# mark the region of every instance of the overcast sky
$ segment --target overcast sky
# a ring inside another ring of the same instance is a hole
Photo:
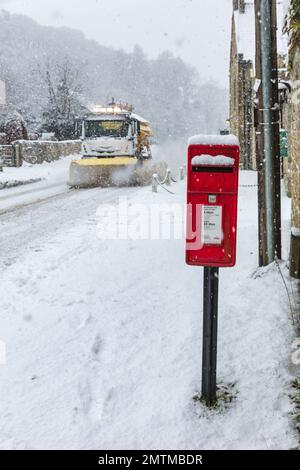
[[[12,12],[27,14],[42,24],[56,26],[66,26],[81,30],[88,38],[97,40],[101,44],[131,51],[135,44],[140,44],[149,57],[155,57],[162,51],[168,49],[188,62],[196,66],[204,79],[211,79],[215,80],[228,87],[228,73],[232,0],[0,0],[0,7]]]

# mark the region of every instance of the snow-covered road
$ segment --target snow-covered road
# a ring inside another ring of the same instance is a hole
[[[220,311],[218,380],[226,383],[235,382],[238,393],[237,399],[225,413],[208,412],[191,398],[200,390],[202,323],[202,270],[184,265],[184,240],[102,241],[96,237],[97,220],[96,211],[100,204],[116,204],[119,197],[127,196],[130,203],[185,203],[185,182],[172,185],[173,195],[160,190],[158,194],[151,193],[150,188],[116,188],[69,191],[0,215],[0,289],[1,299],[0,322],[0,339],[6,343],[7,352],[6,365],[0,365],[0,448],[18,449],[91,448],[231,449],[238,448],[286,449],[297,445],[290,418],[291,405],[288,398],[291,376],[289,371],[290,349],[293,334],[285,289],[275,266],[257,271],[256,187],[240,187],[238,264],[235,268],[220,271]],[[255,173],[242,173],[241,184],[256,184]],[[289,214],[286,210],[285,229]]]
[[[76,157],[71,155],[60,159],[50,163],[46,162],[38,165],[31,165],[25,162],[21,168],[5,167],[3,172],[0,175],[0,185],[4,183],[13,184],[22,183],[14,187],[7,188],[0,190],[0,215],[5,212],[12,211],[23,206],[30,205],[68,192],[69,188],[67,184],[68,172],[70,161]],[[29,183],[34,180],[34,183]]]

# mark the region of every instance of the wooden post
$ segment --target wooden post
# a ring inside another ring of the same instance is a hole
[[[168,167],[167,172],[166,179],[165,181],[167,186],[170,186],[171,184],[171,171]]]
[[[152,192],[153,192],[157,193],[158,185],[158,176],[157,174],[153,174],[152,177]]]
[[[274,160],[274,170],[275,214],[275,250],[277,258],[281,259],[282,255],[281,234],[281,168],[280,145],[280,112],[279,101],[278,78],[278,65],[277,42],[277,0],[272,0],[271,13],[271,25],[272,55],[272,99],[273,107],[272,118],[273,124],[272,128],[273,132]]]
[[[263,130],[261,124],[263,121],[262,110],[262,88],[260,84],[257,95],[258,101],[256,113],[257,117],[256,130],[256,157],[257,167],[258,189],[258,228],[259,238],[258,242],[259,248],[259,266],[264,266],[264,253],[266,252],[265,223],[264,194],[264,176],[263,153]],[[260,57],[261,41],[260,18],[260,4],[259,0],[255,0],[255,19],[256,41],[256,77],[261,83],[261,64]]]
[[[13,146],[14,155],[15,161],[15,166],[18,167],[22,166],[21,150],[20,145],[17,141]]]
[[[297,279],[300,279],[300,236],[296,236],[292,234],[291,233],[290,254],[290,265],[289,269],[290,273],[290,276]]]
[[[267,265],[276,258],[281,258],[281,178],[280,155],[279,112],[278,83],[277,48],[277,27],[276,0],[255,0],[256,40],[256,77],[260,83],[258,93],[257,126],[256,132],[257,140],[256,146],[257,152],[258,187],[259,235],[259,265]],[[266,51],[266,45],[270,50],[270,56]],[[266,24],[261,25],[264,19]],[[269,43],[266,39],[268,35]]]

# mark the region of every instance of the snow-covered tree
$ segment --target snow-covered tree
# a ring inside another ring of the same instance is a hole
[[[10,115],[9,116],[6,121],[4,126],[4,130],[6,137],[6,143],[9,144],[17,140],[21,140],[25,139],[26,140],[28,139],[28,135],[25,122],[23,118],[18,112],[15,112]]]
[[[205,131],[214,132],[218,130],[219,126],[223,127],[228,114],[227,107],[228,102],[227,95],[217,84],[207,84],[202,81],[197,70],[169,52],[163,53],[155,59],[149,59],[138,45],[131,53],[102,46],[95,41],[87,40],[81,32],[65,28],[58,29],[39,25],[34,21],[22,15],[14,15],[7,13],[0,13],[0,75],[7,85],[7,97],[10,106],[22,114],[32,130],[41,129],[41,124],[48,124],[42,129],[55,131],[59,137],[72,136],[70,116],[74,115],[74,104],[78,97],[77,90],[81,89],[82,102],[105,104],[114,96],[117,101],[130,102],[134,107],[136,112],[149,119],[160,142],[169,137],[173,139],[185,139],[188,135]],[[59,130],[55,129],[56,119],[60,122]],[[66,60],[69,66],[64,70]],[[49,77],[45,74],[49,68]]]
[[[48,132],[53,132],[59,140],[71,139],[75,137],[75,120],[81,110],[81,106],[78,98],[79,88],[77,80],[77,72],[67,59],[61,64],[56,66],[54,70],[48,65],[45,75],[45,79],[48,91],[48,102],[43,113],[43,121],[42,130]]]

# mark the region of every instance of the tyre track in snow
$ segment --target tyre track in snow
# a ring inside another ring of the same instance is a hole
[[[2,305],[1,322],[3,339],[12,347],[8,361],[9,367],[1,370],[1,383],[14,384],[17,399],[22,400],[21,388],[35,405],[28,404],[30,414],[33,420],[40,421],[40,415],[35,406],[38,402],[56,395],[56,401],[64,400],[65,395],[72,396],[72,406],[68,412],[74,423],[74,433],[87,414],[87,423],[90,407],[92,415],[94,408],[94,391],[89,391],[90,372],[83,376],[81,367],[76,371],[72,370],[73,377],[68,379],[67,365],[69,371],[74,361],[74,342],[80,342],[80,355],[91,354],[96,357],[98,328],[94,322],[95,315],[90,313],[93,303],[94,292],[82,286],[95,258],[99,264],[105,255],[106,244],[98,241],[96,235],[96,210],[101,203],[116,203],[119,196],[132,196],[141,189],[124,187],[73,191],[17,209],[0,217],[1,238],[0,243],[0,277],[7,294]],[[15,433],[17,424],[6,414],[4,418],[6,432],[0,439],[6,445],[16,447],[24,444],[16,442]],[[87,252],[85,268],[87,271],[76,268],[76,261]],[[5,409],[12,410],[15,402],[4,392],[7,397]],[[75,272],[75,281],[67,289],[68,280]],[[48,398],[44,396],[45,384],[49,394]],[[66,269],[68,273],[67,278],[61,273]],[[52,351],[60,351],[54,357]],[[51,408],[47,412],[51,418]],[[54,377],[61,377],[56,382]]]
[[[5,194],[0,196],[0,203],[3,201],[15,199],[21,197],[25,195],[39,193],[41,194],[47,190],[58,188],[62,190],[52,196],[54,197],[62,192],[67,192],[67,188],[66,184],[59,183],[55,183],[45,186],[42,190],[40,186],[38,187],[35,186],[35,183],[31,183],[30,186],[32,185],[35,187],[28,188],[16,192],[16,187],[8,188],[5,192]],[[19,203],[14,207],[6,209],[8,210],[3,209],[0,214],[10,211],[14,210],[25,205],[33,204],[33,202],[26,204]],[[46,200],[47,198],[41,198]],[[21,187],[24,188],[24,186]]]
[[[0,216],[6,213],[13,212],[21,208],[61,195],[70,191],[70,190],[64,178],[59,178],[54,183],[43,179],[41,181],[30,184],[25,187],[22,185],[11,188],[7,188],[0,191]]]
[[[93,223],[96,227],[96,211],[99,205],[103,203],[112,203],[117,201],[118,197],[131,194],[139,189],[136,188],[123,187],[121,188],[95,188],[83,190],[70,190],[61,194],[53,195],[46,198],[22,205],[4,212],[0,216],[0,229],[1,233],[0,246],[0,263],[5,266],[9,266],[17,260],[19,261],[31,251],[35,252],[42,251],[44,246],[61,233],[63,239],[63,235],[69,228],[74,228],[79,224],[84,224]],[[66,253],[69,251],[66,246]]]

